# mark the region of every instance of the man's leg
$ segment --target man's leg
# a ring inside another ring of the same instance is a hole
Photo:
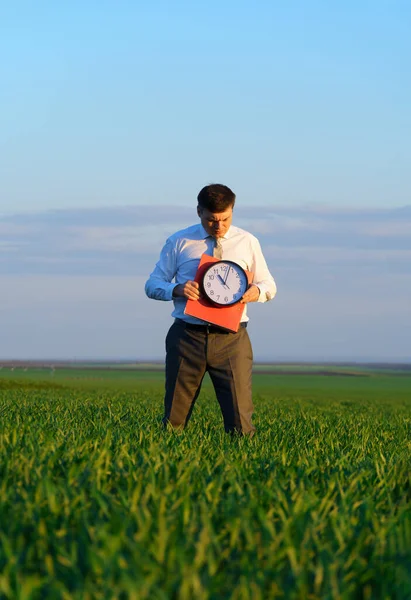
[[[184,324],[177,321],[171,326],[166,338],[166,371],[165,412],[162,424],[170,423],[173,428],[184,428],[187,424],[200,391],[202,382],[206,369],[206,335],[202,332],[185,329]]]
[[[208,370],[213,383],[223,416],[225,429],[228,432],[236,431],[243,434],[254,435],[255,429],[252,420],[253,409],[251,380],[253,356],[251,344],[246,328],[240,328],[237,333],[221,333],[209,335],[208,354]]]

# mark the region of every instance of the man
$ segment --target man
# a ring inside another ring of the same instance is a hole
[[[201,223],[179,231],[168,238],[161,252],[160,258],[146,283],[145,290],[148,297],[158,300],[174,300],[174,310],[171,315],[176,318],[166,337],[166,377],[164,425],[170,424],[174,428],[183,428],[187,425],[200,390],[202,381],[206,371],[210,375],[223,416],[225,431],[253,435],[255,428],[252,422],[253,409],[251,383],[252,363],[253,358],[251,345],[247,331],[248,319],[246,305],[250,302],[266,302],[276,295],[276,285],[269,271],[258,241],[252,234],[232,225],[233,211],[236,196],[226,185],[214,184],[203,188],[198,195],[197,213]],[[198,300],[201,294],[198,283],[194,280],[201,257],[203,253],[233,261],[253,273],[253,282],[241,298],[244,308],[238,333],[232,333],[183,313],[187,299]]]

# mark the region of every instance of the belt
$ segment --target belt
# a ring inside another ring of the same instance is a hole
[[[216,325],[208,324],[203,325],[199,324],[192,324],[176,317],[175,322],[182,326],[188,330],[199,331],[205,333],[233,333],[233,332],[217,326]],[[240,322],[240,328],[247,328],[247,322]]]

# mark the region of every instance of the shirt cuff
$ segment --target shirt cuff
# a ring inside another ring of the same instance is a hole
[[[253,285],[255,285],[259,288],[260,292],[259,297],[257,301],[261,303],[262,303],[266,302],[270,300],[274,297],[269,288],[263,283],[253,283]]]
[[[165,290],[165,300],[174,300],[175,298],[173,295],[173,291],[178,284],[176,283],[172,283],[168,284]]]

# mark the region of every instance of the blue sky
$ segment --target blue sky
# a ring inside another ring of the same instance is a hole
[[[318,0],[285,2],[154,2],[122,1],[26,2],[18,0],[0,3],[0,210],[4,212],[58,208],[156,204],[189,205],[203,184],[220,180],[231,186],[246,204],[397,206],[408,204],[411,190],[409,167],[411,160],[411,80],[408,75],[411,55],[411,4],[407,1],[372,1],[332,3]]]
[[[0,2],[0,315],[1,321],[0,358],[161,358],[164,353],[164,335],[170,322],[171,305],[145,299],[143,287],[168,233],[196,221],[195,199],[200,187],[211,182],[227,183],[236,193],[235,223],[258,235],[279,289],[277,298],[267,306],[251,306],[251,333],[257,360],[411,360],[411,254],[411,77],[411,5],[407,0],[252,2],[140,2],[136,1]]]

